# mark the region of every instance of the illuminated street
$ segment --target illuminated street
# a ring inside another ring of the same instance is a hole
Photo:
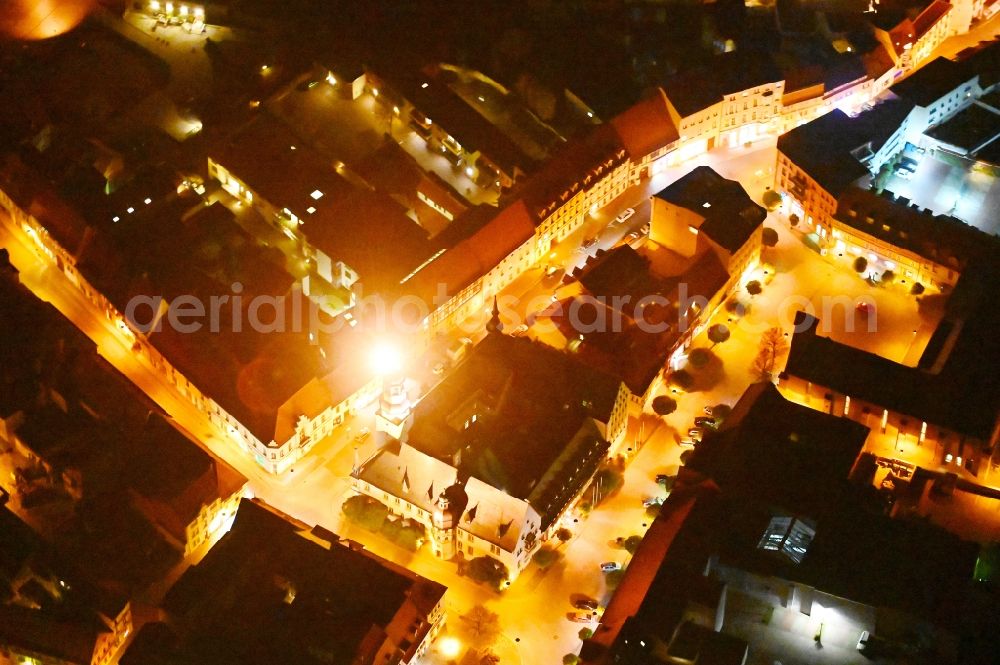
[[[380,2],[208,3],[172,1],[56,0],[0,7],[0,334],[0,665],[247,665],[357,663],[404,665],[727,665],[990,664],[1000,648],[1000,345],[1000,230],[996,116],[1000,107],[1000,12],[973,1],[902,0],[833,9],[761,2],[662,7],[659,3],[529,3],[524,7]]]

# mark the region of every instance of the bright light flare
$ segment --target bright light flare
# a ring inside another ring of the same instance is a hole
[[[456,637],[446,636],[440,639],[439,646],[439,650],[442,656],[446,658],[456,658],[459,654],[461,650],[461,643]]]
[[[385,342],[377,344],[370,352],[369,357],[370,366],[376,374],[383,376],[395,374],[401,370],[402,364],[402,355],[398,348]]]
[[[50,38],[69,31],[76,27],[94,8],[97,0],[4,0],[0,5],[0,36],[5,35],[16,39],[35,40]]]

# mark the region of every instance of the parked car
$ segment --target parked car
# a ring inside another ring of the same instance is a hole
[[[701,417],[696,417],[694,420],[694,424],[699,427],[716,427],[716,419],[712,417],[703,416]]]
[[[858,651],[863,651],[868,646],[870,635],[869,631],[866,630],[862,632],[856,647]]]
[[[655,505],[662,505],[664,498],[662,497],[657,497],[648,497],[642,501],[643,507],[648,508]]]
[[[355,437],[355,441],[360,443],[367,439],[370,435],[370,429],[367,427],[363,427]]]
[[[674,477],[667,474],[657,474],[655,478],[655,482],[661,485],[665,485],[671,482]]]
[[[588,250],[594,247],[598,243],[599,239],[595,237],[596,238],[591,238],[584,242],[583,246],[582,246],[584,250]]]
[[[512,329],[510,334],[515,337],[522,336],[528,331],[529,327],[527,324],[523,323]]]
[[[592,614],[588,612],[567,612],[567,618],[571,621],[582,623],[589,623],[595,621],[596,617]]]
[[[600,605],[596,599],[586,597],[581,597],[572,602],[573,607],[580,610],[596,611]]]
[[[433,374],[439,376],[443,374],[445,370],[445,366],[444,362],[440,361],[433,366],[432,370]]]
[[[856,306],[856,311],[861,314],[867,315],[872,311],[873,307],[871,303],[867,302],[859,302]]]
[[[625,222],[635,214],[635,210],[632,208],[626,208],[621,214],[616,217],[615,222],[616,224],[620,224]]]
[[[703,429],[697,428],[692,428],[688,430],[688,436],[695,441],[700,442],[703,436]]]
[[[690,438],[683,438],[679,441],[679,445],[683,447],[693,447],[696,445],[696,441]]]
[[[610,561],[612,562],[605,562],[600,565],[601,570],[605,572],[609,572],[616,571],[621,569],[621,563]]]
[[[563,269],[559,265],[548,265],[545,270],[545,276],[548,277],[554,276],[557,273]]]

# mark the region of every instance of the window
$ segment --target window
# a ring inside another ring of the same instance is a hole
[[[796,517],[782,516],[777,516],[772,518],[758,544],[758,548],[769,551],[779,552],[797,564],[803,560],[815,535],[815,528]]]

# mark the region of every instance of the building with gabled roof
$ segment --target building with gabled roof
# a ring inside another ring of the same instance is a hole
[[[748,388],[718,431],[709,431],[677,478],[671,492],[629,564],[592,637],[585,641],[580,657],[589,665],[616,663],[630,665],[693,662],[743,663],[750,659],[806,659],[821,643],[824,655],[838,662],[860,662],[876,654],[875,646],[913,645],[912,630],[920,630],[922,656],[936,663],[964,663],[959,635],[972,633],[956,612],[973,598],[972,572],[977,548],[931,525],[888,518],[866,490],[848,480],[868,428],[847,419],[786,401],[770,382],[761,382]]]
[[[334,540],[328,531],[300,529],[260,504],[243,499],[231,529],[199,563],[188,569],[167,595],[162,608],[169,622],[146,625],[121,661],[124,665],[161,665],[165,663],[192,665],[266,664],[292,662],[307,665],[334,662],[397,662],[403,664],[417,662],[443,623],[445,587],[377,557]]]
[[[6,662],[49,662],[67,665],[107,665],[115,661],[119,650],[132,629],[131,605],[128,599],[92,586],[72,565],[63,560],[15,514],[5,507],[0,508],[0,574],[0,657]]]
[[[793,337],[785,370],[781,376],[781,390],[801,401],[853,418],[900,440],[933,449],[936,467],[977,478],[988,472],[1000,433],[1000,387],[993,362],[1000,354],[994,330],[997,323],[997,304],[991,285],[996,283],[998,264],[995,242],[972,260],[954,288],[943,318],[915,367],[908,367],[837,342],[818,334],[818,320],[801,312],[796,315],[797,331]]]
[[[624,429],[627,407],[624,388],[618,379],[537,342],[491,332],[454,371],[426,395],[414,409],[413,423],[399,448],[382,450],[354,472],[353,489],[385,504],[393,513],[422,522],[431,530],[433,552],[441,558],[490,556],[502,562],[514,577],[526,566],[538,545],[555,532],[559,519],[584,489],[609,451],[609,441],[619,438]]]

